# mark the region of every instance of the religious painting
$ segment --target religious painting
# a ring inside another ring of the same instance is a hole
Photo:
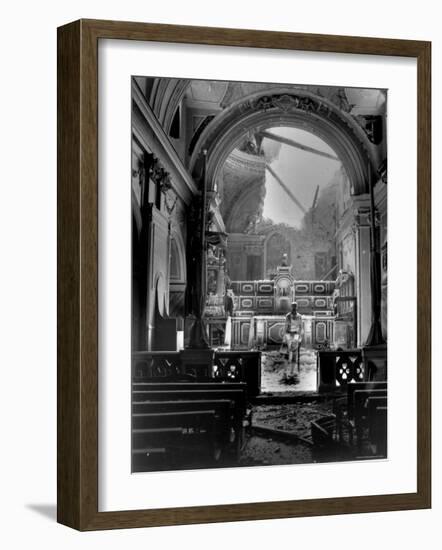
[[[132,424],[131,445],[132,473],[210,468],[232,468],[383,459],[387,458],[387,271],[387,89],[296,84],[182,79],[139,75],[132,77],[132,360],[131,388]]]

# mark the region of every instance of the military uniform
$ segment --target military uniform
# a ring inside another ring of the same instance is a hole
[[[296,361],[298,350],[301,344],[303,335],[303,321],[302,317],[299,313],[293,314],[293,312],[289,312],[286,316],[285,327],[285,341],[287,345],[289,354],[289,363],[293,360]],[[299,364],[298,367],[299,370]]]

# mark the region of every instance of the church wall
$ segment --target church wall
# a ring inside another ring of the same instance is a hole
[[[388,253],[388,240],[387,205],[387,184],[380,180],[377,184],[374,190],[375,194],[375,202],[379,215],[378,219],[379,241],[381,283],[381,317],[382,333],[385,340],[387,340],[388,332],[387,320],[388,298],[388,263],[387,259]]]
[[[229,234],[227,241],[227,272],[229,277],[232,281],[253,280],[264,279],[264,238],[260,235],[234,234]],[[249,269],[253,269],[252,274]],[[248,258],[254,258],[249,261]]]
[[[338,220],[338,228],[336,241],[339,269],[355,275],[355,292],[357,300],[357,321],[358,329],[357,342],[359,346],[365,345],[372,322],[371,282],[370,217],[369,194],[350,197],[347,207]],[[376,225],[378,234],[378,245],[381,256],[381,319],[383,336],[387,339],[387,291],[388,285],[387,262],[387,189],[385,183],[379,182],[375,188]],[[342,201],[338,211],[342,211]]]
[[[134,306],[143,309],[137,314],[139,327],[133,327],[133,331],[138,336],[133,343],[134,349],[160,350],[175,350],[177,346],[177,322],[184,314],[184,296],[187,280],[185,261],[187,234],[187,216],[189,205],[196,189],[192,179],[187,174],[176,151],[153,113],[140,94],[134,93],[132,156],[132,202],[134,226],[141,227],[138,241],[133,243],[133,253],[137,255],[136,264],[141,267],[141,279],[133,296]],[[175,266],[179,268],[171,280],[170,273],[171,239],[175,242],[174,248],[178,262]],[[133,88],[134,92],[138,92],[138,88]]]
[[[354,274],[357,305],[358,345],[364,344],[371,325],[370,246],[370,222],[368,216],[366,195],[353,195],[361,192],[366,184],[363,167],[357,167],[355,174],[350,171],[351,182],[342,166],[328,185],[322,189],[315,205],[307,212],[299,229],[263,219],[262,212],[265,193],[266,160],[259,147],[259,140],[249,133],[244,142],[235,146],[220,169],[217,182],[207,182],[210,192],[216,192],[220,200],[218,212],[223,221],[228,238],[226,262],[228,276],[233,281],[270,279],[283,253],[287,254],[293,276],[298,280],[335,279],[338,269]],[[143,148],[147,142],[162,168],[168,174],[168,186],[161,191],[160,202],[154,206],[167,222],[167,232],[157,212],[153,210],[155,234],[152,247],[158,247],[157,237],[163,234],[161,248],[169,256],[173,237],[175,257],[179,255],[176,249],[177,242],[185,252],[187,207],[196,190],[185,168],[190,153],[189,148],[192,141],[199,136],[198,128],[206,127],[234,98],[238,85],[230,86],[224,97],[216,86],[201,82],[195,84],[175,79],[155,79],[150,95],[154,117],[142,101],[135,101],[133,112],[134,135]],[[353,101],[341,104],[347,90],[337,98],[329,98],[332,103],[337,101],[344,117],[351,116],[352,130],[359,141],[363,141],[373,160],[379,165],[385,155],[385,135],[375,136],[373,122],[383,115],[385,109],[383,96],[360,103],[359,91]],[[171,314],[168,308],[172,304],[173,314],[179,316],[183,309],[182,297],[186,282],[181,275],[169,281],[168,264],[159,270],[167,276],[162,295],[148,298],[151,309],[153,299],[165,318]],[[387,249],[386,199],[379,196],[377,202],[380,219],[379,234],[382,257],[382,326],[386,336],[387,274],[386,269]],[[179,138],[171,136],[171,125],[177,106],[180,106]],[[153,271],[163,263],[163,258],[157,257],[153,251]],[[133,188],[134,202],[140,204],[139,189]],[[148,94],[146,82],[138,82],[144,94]],[[279,240],[274,246],[267,246],[268,239]],[[327,90],[321,89],[318,94],[327,94]]]
[[[368,208],[366,209],[360,209],[356,216],[357,224],[357,238],[356,249],[357,259],[356,282],[358,305],[358,343],[361,347],[366,342],[369,332],[372,320],[370,265],[370,229],[368,213]]]
[[[175,338],[175,326],[169,323],[167,331],[164,323],[171,317],[181,317],[184,313],[184,295],[186,284],[185,257],[186,235],[186,208],[182,201],[174,200],[171,196],[172,192],[161,192],[161,202],[157,205],[153,202],[149,202],[142,217],[143,230],[146,234],[146,239],[137,252],[141,257],[136,260],[146,265],[145,280],[142,285],[146,294],[145,298],[144,335],[145,349],[168,349],[164,342],[157,342],[157,334],[166,332]],[[170,264],[171,242],[173,236],[178,255],[178,273],[172,280],[170,276]],[[139,207],[138,202],[134,201],[134,218],[142,215],[135,212]],[[149,185],[154,188],[155,184],[150,178]],[[173,211],[169,211],[174,202]],[[138,348],[143,343],[139,341]]]

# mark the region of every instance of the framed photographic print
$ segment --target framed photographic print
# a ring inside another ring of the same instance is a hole
[[[80,530],[120,528],[426,508],[431,506],[430,443],[430,326],[431,322],[430,239],[430,42],[316,35],[89,20],[79,20],[58,30],[58,521]]]

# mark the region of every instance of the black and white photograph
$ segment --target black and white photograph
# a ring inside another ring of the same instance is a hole
[[[387,90],[270,83],[214,81],[137,76],[132,78],[132,450],[132,472],[333,462],[387,458]]]
[[[2,397],[3,547],[26,549],[43,541],[45,550],[137,549],[146,547],[223,550],[247,544],[255,550],[267,550],[276,544],[346,550],[434,549],[440,539],[442,434],[442,401],[434,390],[442,385],[442,370],[431,365],[441,355],[442,305],[441,265],[442,185],[431,185],[442,178],[440,108],[442,89],[442,38],[436,2],[398,5],[374,0],[361,12],[351,0],[316,1],[313,15],[305,5],[277,0],[267,7],[248,0],[227,0],[217,5],[199,0],[155,2],[80,0],[74,3],[24,2],[5,5],[4,46],[2,201]]]

